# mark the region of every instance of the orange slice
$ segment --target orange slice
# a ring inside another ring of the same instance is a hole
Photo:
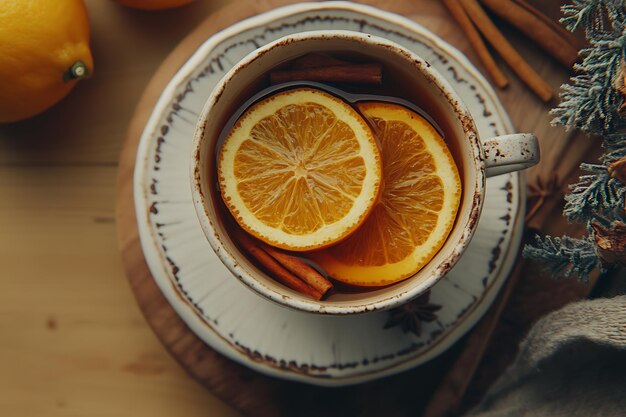
[[[307,88],[278,93],[256,104],[246,111],[234,126],[223,144],[218,161],[218,179],[223,199],[236,221],[249,233],[271,245],[289,250],[300,251],[325,247],[343,239],[359,227],[371,210],[379,194],[382,172],[380,152],[372,132],[363,118],[347,103],[322,91]]]
[[[442,246],[453,226],[460,201],[461,187],[459,173],[449,150],[441,137],[427,121],[417,114],[400,105],[375,102],[370,102],[357,106],[363,115],[369,120],[380,141],[383,161],[383,187],[380,200],[364,224],[346,240],[332,247],[312,254],[313,258],[335,279],[352,285],[363,286],[382,286],[397,282],[414,274],[427,264]]]

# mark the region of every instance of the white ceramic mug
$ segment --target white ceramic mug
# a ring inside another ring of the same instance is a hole
[[[537,140],[532,134],[515,134],[489,138],[479,138],[474,121],[467,108],[445,79],[423,59],[397,44],[382,38],[358,32],[344,31],[312,31],[286,36],[252,52],[233,67],[217,85],[208,100],[200,117],[194,139],[191,172],[191,184],[194,203],[201,226],[216,254],[237,279],[262,296],[286,306],[308,312],[331,314],[352,314],[395,307],[419,296],[440,280],[454,265],[467,247],[476,228],[484,200],[486,177],[522,169],[536,164],[540,158]],[[452,133],[445,138],[457,151],[457,163],[462,181],[463,192],[455,224],[443,246],[427,265],[411,277],[399,283],[372,291],[346,294],[338,293],[323,301],[315,301],[284,286],[267,275],[240,252],[229,236],[229,232],[218,217],[216,203],[221,197],[216,185],[216,144],[225,123],[233,113],[254,91],[251,87],[278,65],[308,53],[325,53],[336,54],[355,53],[380,63],[394,74],[410,77],[428,99],[421,102],[432,103],[433,108],[424,110],[436,112],[440,117],[437,122],[446,124]]]

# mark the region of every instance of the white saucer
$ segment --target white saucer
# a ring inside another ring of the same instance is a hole
[[[362,382],[393,374],[422,363],[441,353],[467,332],[486,311],[511,270],[520,244],[523,219],[524,188],[518,173],[489,178],[484,207],[476,233],[468,249],[450,274],[432,289],[431,302],[442,305],[436,321],[424,323],[421,337],[404,333],[399,328],[383,329],[389,313],[380,312],[348,317],[328,317],[292,311],[269,302],[246,288],[222,265],[205,238],[195,215],[188,178],[192,139],[197,118],[214,85],[237,61],[254,49],[287,34],[308,30],[345,29],[371,33],[394,41],[414,51],[428,61],[448,79],[472,112],[481,136],[488,137],[513,132],[510,120],[488,83],[461,53],[419,25],[400,16],[367,6],[344,2],[299,3],[274,10],[236,24],[208,39],[170,81],[154,109],[140,140],[134,176],[134,194],[140,238],[145,258],[156,283],[179,315],[204,342],[225,356],[268,375],[322,385],[342,385]]]

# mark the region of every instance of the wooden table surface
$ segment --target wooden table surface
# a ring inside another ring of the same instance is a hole
[[[202,416],[227,417],[240,415],[186,375],[156,339],[137,307],[122,268],[116,240],[114,208],[117,162],[128,124],[141,94],[155,70],[176,44],[210,13],[225,4],[228,0],[199,0],[184,8],[163,12],[142,12],[122,7],[109,0],[86,0],[91,20],[95,75],[83,82],[61,103],[42,115],[21,123],[0,126],[0,286],[0,416],[117,416]],[[548,116],[532,114],[528,123],[517,128],[545,135],[552,129],[547,126]],[[530,93],[523,93],[521,103],[534,99]],[[550,63],[539,68],[543,74],[550,71]],[[531,46],[524,45],[525,53],[536,53]],[[559,76],[550,82],[555,86],[564,79]],[[525,106],[520,105],[512,112],[525,112]],[[503,94],[521,94],[514,90]]]
[[[87,0],[92,31],[91,44],[95,62],[95,75],[81,84],[59,105],[42,115],[19,124],[0,126],[0,331],[0,415],[16,417],[45,416],[134,416],[200,416],[231,417],[239,415],[187,376],[156,339],[137,306],[122,268],[117,246],[114,215],[117,162],[128,124],[141,94],[153,73],[172,49],[212,11],[228,2],[224,0],[200,0],[184,8],[162,12],[140,12],[120,6],[110,0]]]

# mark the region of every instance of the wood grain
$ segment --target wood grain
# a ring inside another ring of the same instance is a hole
[[[228,2],[224,0],[198,1],[184,8],[156,13],[133,11],[108,0],[86,0],[90,16],[96,73],[51,110],[35,118],[14,125],[0,125],[0,330],[0,416],[39,416],[198,417],[213,416],[234,417],[240,415],[188,376],[164,349],[145,322],[129,287],[118,251],[114,210],[119,153],[135,106],[149,79],[175,45],[211,12]]]
[[[0,167],[0,263],[3,267],[0,288],[0,416],[173,416],[205,416],[208,410],[213,410],[213,415],[234,417],[238,414],[190,380],[171,357],[166,354],[143,319],[128,287],[116,245],[114,207],[116,167]]]

